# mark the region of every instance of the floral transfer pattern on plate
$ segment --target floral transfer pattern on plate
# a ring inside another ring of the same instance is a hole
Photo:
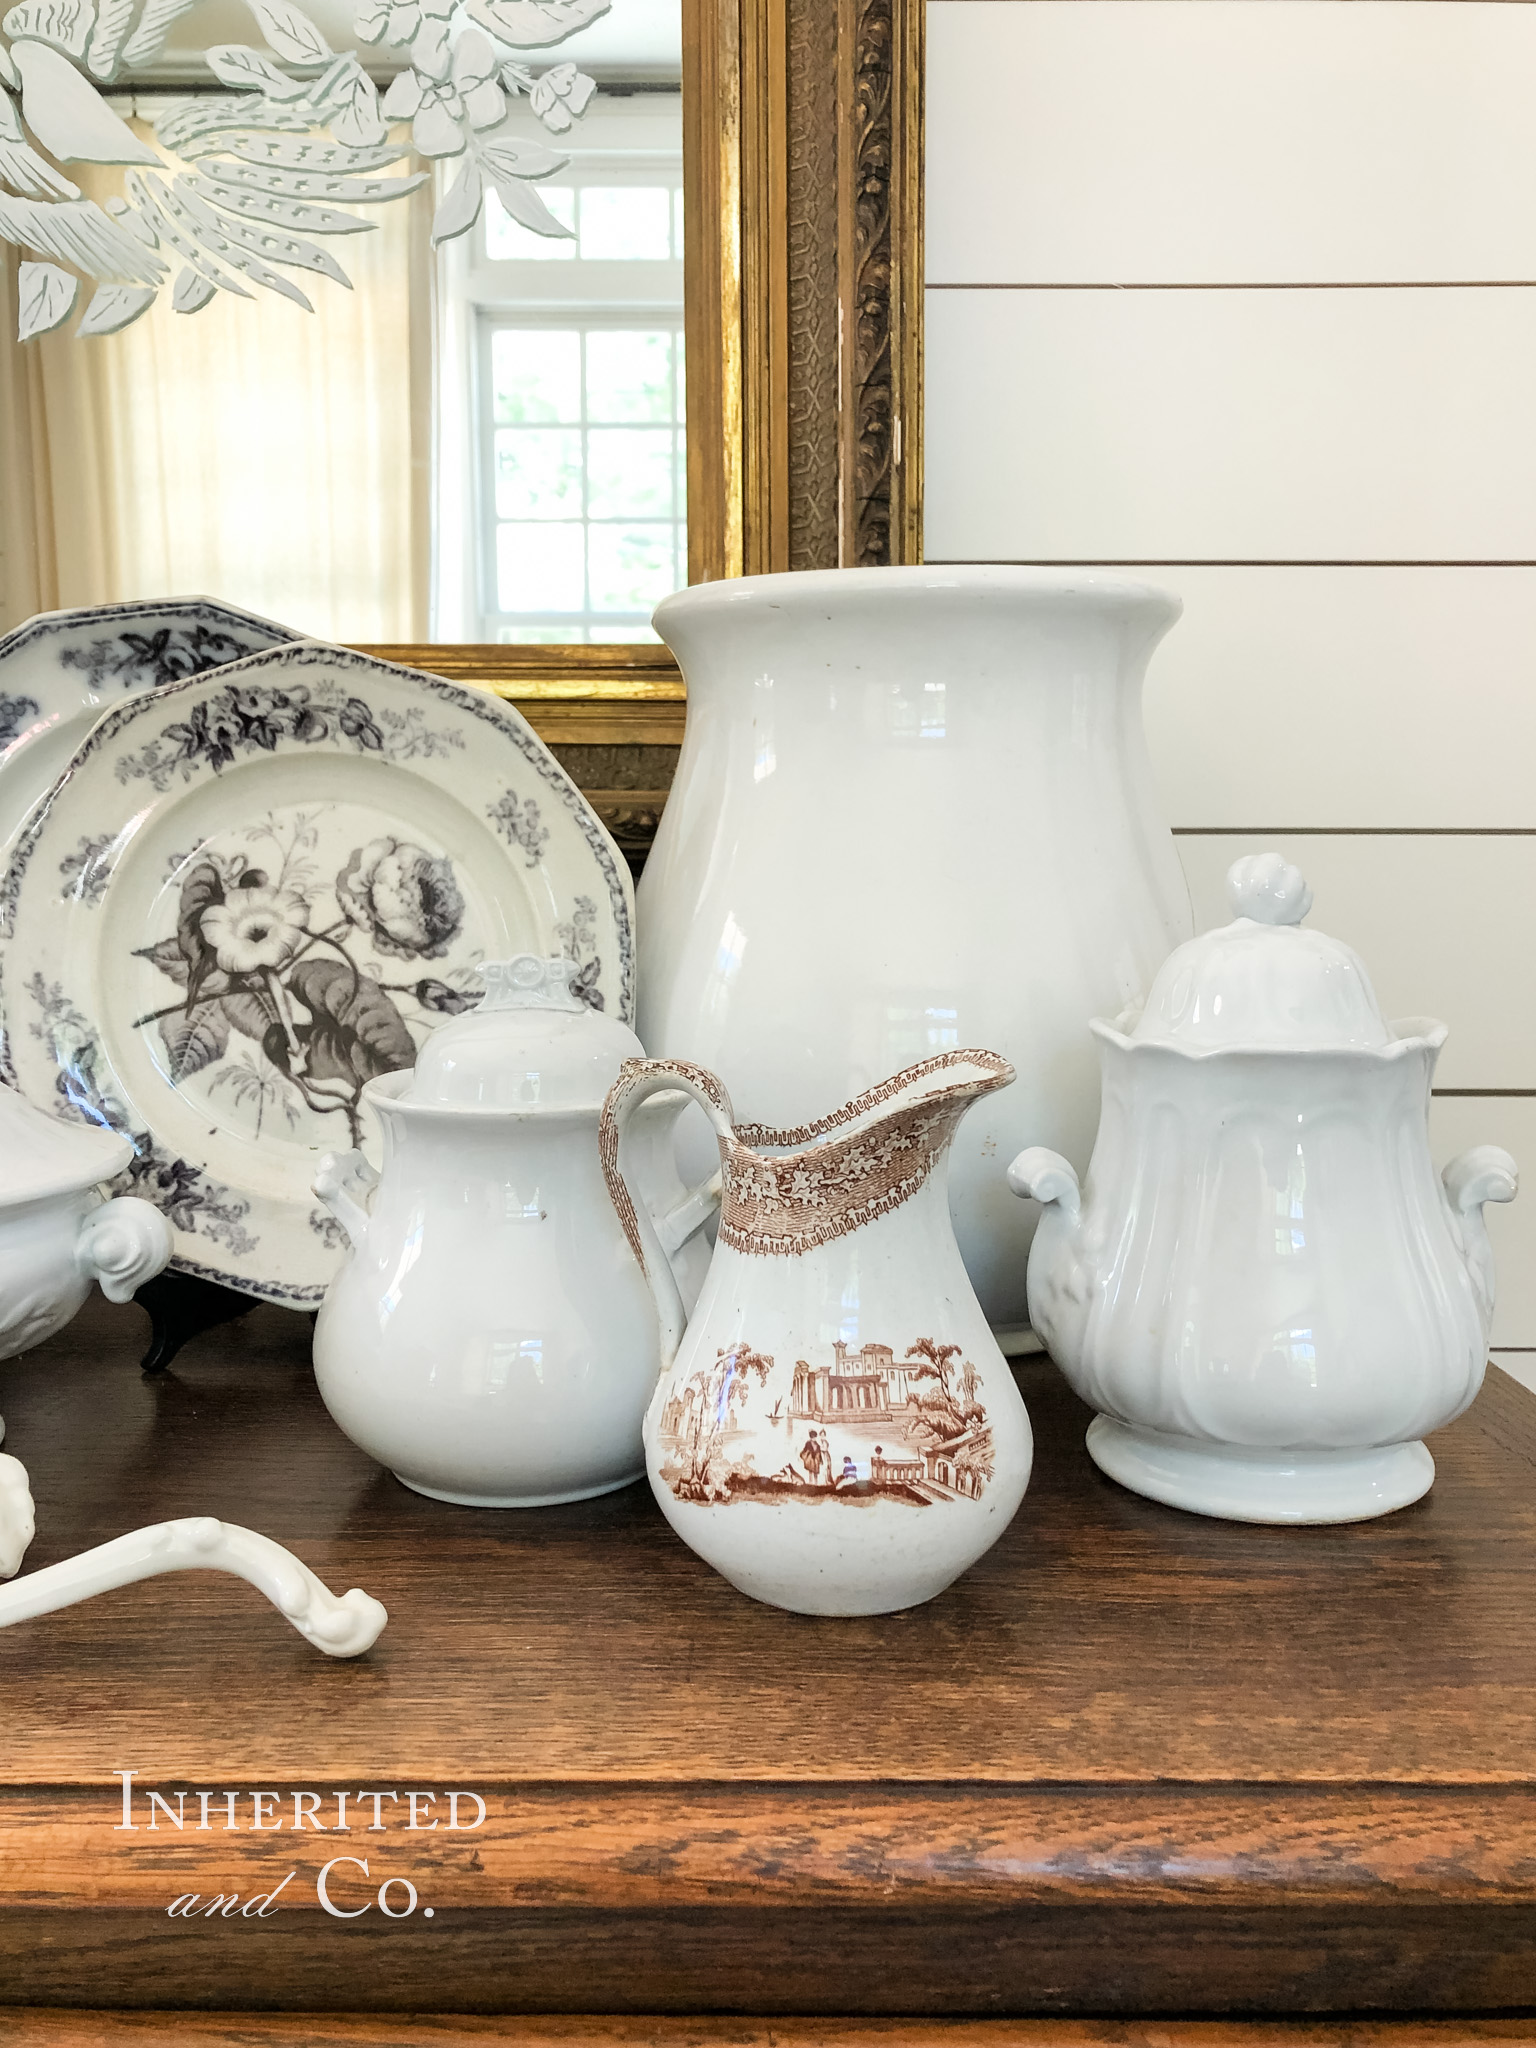
[[[491,698],[340,650],[300,644],[123,704],[106,713],[19,841],[0,891],[6,1077],[36,1101],[127,1135],[137,1154],[123,1185],[158,1203],[177,1230],[175,1266],[299,1307],[319,1301],[343,1244],[309,1190],[318,1153],[371,1140],[361,1092],[369,1079],[410,1067],[430,1030],[480,1000],[479,961],[515,950],[563,951],[578,962],[577,991],[592,1008],[632,1006],[631,894],[621,860],[579,794],[516,713]]]
[[[362,1138],[358,1098],[367,1080],[414,1065],[420,1039],[442,1018],[472,1007],[481,996],[471,957],[430,969],[461,948],[466,906],[450,858],[389,834],[354,845],[341,806],[275,812],[199,850],[166,893],[176,912],[173,930],[137,953],[180,993],[135,1020],[138,1028],[156,1030],[168,1081],[205,1102],[212,1116],[238,1122],[257,1140],[269,1124],[318,1144],[358,1145]],[[346,1140],[326,1131],[326,1119],[345,1118]]]
[[[209,600],[188,597],[42,613],[0,637],[0,678],[24,672],[29,686],[52,675],[72,671],[71,683],[101,694],[147,689],[225,665],[272,646],[300,638],[290,628]]]
[[[133,693],[146,691],[233,663],[275,645],[298,641],[299,635],[276,623],[205,599],[167,599],[41,614],[0,637],[0,847],[7,848],[31,806],[48,790],[105,705]]]
[[[748,1500],[867,1504],[881,1498],[922,1506],[949,1499],[978,1499],[993,1474],[992,1435],[985,1408],[977,1399],[980,1375],[958,1346],[920,1337],[898,1358],[890,1346],[867,1342],[856,1352],[839,1339],[821,1363],[796,1360],[787,1386],[773,1359],[743,1345],[718,1352],[713,1365],[698,1369],[665,1400],[658,1421],[662,1478],[679,1500],[718,1505]]]

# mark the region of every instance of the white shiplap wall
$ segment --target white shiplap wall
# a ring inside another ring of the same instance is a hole
[[[1146,701],[1150,741],[1201,926],[1224,919],[1223,873],[1238,853],[1275,845],[1305,868],[1316,894],[1315,922],[1361,950],[1388,1014],[1437,1013],[1451,1025],[1433,1118],[1437,1158],[1480,1140],[1504,1143],[1528,1170],[1527,1195],[1489,1216],[1501,1267],[1495,1345],[1502,1361],[1536,1385],[1536,128],[1536,4],[1527,0],[933,0],[928,5],[926,551],[929,559],[1122,565],[1183,593],[1187,613],[1154,660]]]

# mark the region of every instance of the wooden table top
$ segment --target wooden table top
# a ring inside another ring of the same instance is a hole
[[[1097,1475],[1081,1444],[1088,1415],[1043,1359],[1019,1374],[1037,1434],[1036,1473],[1017,1520],[992,1553],[935,1603],[902,1616],[845,1622],[794,1617],[747,1602],[675,1540],[643,1484],[593,1503],[520,1513],[457,1509],[414,1496],[356,1452],[328,1422],[308,1371],[308,1320],[266,1308],[198,1340],[156,1381],[135,1370],[143,1317],[96,1303],[55,1342],[0,1368],[6,1447],[29,1467],[39,1514],[30,1570],[148,1521],[209,1512],[287,1543],[337,1591],[361,1583],[391,1612],[376,1649],[351,1664],[316,1655],[251,1588],[223,1576],[179,1573],[0,1634],[0,2000],[65,2005],[362,2010],[803,2014],[1509,2011],[1536,2003],[1536,1400],[1495,1369],[1472,1412],[1433,1442],[1440,1478],[1426,1501],[1383,1521],[1330,1530],[1271,1530],[1204,1521],[1138,1499]],[[166,1909],[186,1897],[254,1900],[293,1870],[267,1915]],[[388,1920],[369,1889],[395,1876],[415,1886],[419,1910]],[[369,1858],[332,1878],[350,1921],[321,1910],[314,1875],[338,1856]],[[449,1790],[485,1799],[483,1827],[446,1829]],[[314,1790],[327,1831],[293,1830],[293,1791]],[[281,1830],[254,1831],[252,1790],[276,1791]],[[188,1826],[148,1825],[148,1789],[183,1807]],[[120,1829],[122,1770],[135,1771],[134,1832]],[[371,1831],[357,1794],[398,1792]],[[408,1830],[407,1791],[438,1795]],[[216,1792],[209,1828],[196,1828],[197,1790]],[[334,1830],[336,1790],[348,1791],[350,1832]]]

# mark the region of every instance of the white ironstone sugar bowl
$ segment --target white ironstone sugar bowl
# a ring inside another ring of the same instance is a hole
[[[1301,874],[1273,853],[1238,861],[1227,878],[1235,922],[1184,944],[1164,964],[1141,1011],[1092,1025],[1101,1053],[1103,1110],[1083,1189],[1065,1159],[1038,1147],[1021,1152],[1008,1172],[1014,1190],[1046,1204],[1027,1268],[1031,1322],[1076,1391],[1098,1411],[1087,1445],[1103,1471],[1133,1490],[1196,1513],[1257,1522],[1327,1523],[1367,1518],[1408,1505],[1431,1487],[1435,1465],[1421,1438],[1461,1414],[1481,1387],[1494,1299],[1493,1261],[1481,1206],[1515,1196],[1515,1162],[1493,1145],[1474,1148],[1434,1174],[1428,1128],[1431,1077],[1447,1029],[1430,1018],[1384,1023],[1364,967],[1348,946],[1299,926],[1312,901]]]

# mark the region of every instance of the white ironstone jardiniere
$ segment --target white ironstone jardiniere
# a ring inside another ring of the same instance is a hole
[[[1015,1087],[979,1102],[955,1141],[950,1186],[955,1233],[973,1287],[1006,1348],[1026,1344],[1024,1262],[1034,1217],[1010,1198],[998,1164],[1032,1138],[1086,1165],[1099,1105],[1089,1019],[1144,997],[1166,952],[1192,930],[1187,889],[1152,782],[1139,703],[1147,659],[1181,611],[1177,598],[1139,583],[1076,571],[937,565],[748,577],[694,586],[663,601],[654,624],[677,654],[688,685],[688,720],[677,772],[639,887],[639,1035],[652,1055],[694,1061],[725,1078],[744,1119],[776,1128],[805,1125],[913,1062],[961,1045],[993,1047],[1018,1073]],[[708,1136],[694,1118],[684,1165],[695,1173],[707,1156]]]

